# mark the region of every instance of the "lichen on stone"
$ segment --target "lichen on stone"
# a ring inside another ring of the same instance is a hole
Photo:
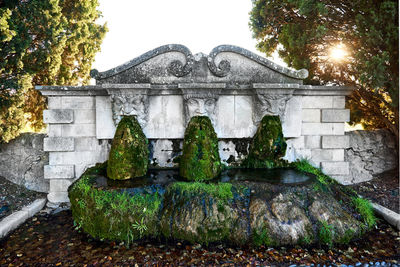
[[[284,137],[283,136],[281,122],[279,116],[274,116],[266,115],[262,119],[254,136],[250,144],[248,156],[244,161],[242,165],[248,168],[268,168],[285,167],[288,165],[285,161],[281,159],[285,154],[287,145]]]
[[[184,135],[183,148],[182,156],[180,160],[180,175],[190,181],[201,181],[213,179],[219,175],[222,169],[221,162],[218,150],[218,139],[213,127],[210,118],[203,116],[196,116],[191,118]]]
[[[119,123],[112,143],[107,168],[107,175],[110,179],[119,180],[123,180],[142,176],[146,174],[148,166],[148,160],[149,154],[148,145],[148,141],[141,128],[135,116],[124,116]]]

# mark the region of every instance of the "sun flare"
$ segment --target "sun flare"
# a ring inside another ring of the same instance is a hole
[[[340,62],[344,60],[345,59],[347,55],[347,51],[345,46],[342,43],[331,48],[329,52],[329,57],[334,61]]]

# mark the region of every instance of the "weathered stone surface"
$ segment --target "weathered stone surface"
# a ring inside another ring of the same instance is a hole
[[[322,162],[321,164],[321,168],[324,173],[328,175],[349,175],[349,163],[347,162]]]
[[[19,137],[11,141],[7,144],[0,144],[0,175],[17,184],[22,185],[31,190],[42,192],[48,192],[49,188],[49,181],[44,179],[44,165],[47,165],[49,160],[48,152],[43,152],[43,140],[45,136],[44,134],[40,134],[24,133]]]
[[[135,116],[124,116],[119,123],[113,140],[111,146],[107,169],[107,176],[112,179],[117,180],[123,180],[142,176],[146,174],[148,166],[149,155],[148,146],[148,141],[141,128]]]
[[[350,119],[350,110],[348,109],[322,109],[322,122],[348,122]]]
[[[342,123],[302,123],[302,129],[301,131],[302,135],[344,135],[344,122]]]
[[[302,122],[321,122],[321,110],[319,109],[302,109]]]
[[[65,137],[83,137],[96,136],[96,125],[94,124],[69,124],[65,125],[62,125],[62,136]]]
[[[99,139],[112,139],[115,133],[116,127],[112,118],[112,108],[111,101],[109,96],[96,96],[96,137]]]
[[[317,148],[321,148],[321,136],[315,135],[306,135],[308,136],[304,136],[305,140],[305,148],[310,148],[308,149]]]
[[[218,150],[218,140],[210,119],[208,117],[200,116],[194,116],[190,121],[185,132],[182,155],[179,165],[180,175],[188,180],[200,181],[213,179],[221,173],[221,162]]]
[[[349,142],[350,138],[348,134],[345,136],[322,136],[322,148],[326,149],[331,148],[348,148],[350,144]]]
[[[44,138],[43,149],[45,151],[74,151],[74,138],[60,137],[47,137],[49,138]]]
[[[65,109],[94,109],[95,107],[95,97],[91,96],[72,96],[74,97],[67,96],[63,96],[61,100],[62,102],[62,108]]]
[[[354,131],[346,133],[346,138],[349,138],[349,146],[345,151],[345,160],[349,162],[350,170],[350,174],[348,178],[348,183],[356,183],[366,181],[372,179],[374,175],[380,174],[380,173],[394,169],[398,166],[398,157],[396,154],[396,139],[389,131],[381,129],[383,130],[363,131]]]
[[[44,110],[43,113],[43,119],[44,123],[49,123],[47,124],[56,123],[72,123],[73,121],[73,110],[65,109],[55,109],[51,110]]]
[[[59,179],[74,178],[75,176],[74,165],[45,165],[44,168],[44,178],[47,179]]]

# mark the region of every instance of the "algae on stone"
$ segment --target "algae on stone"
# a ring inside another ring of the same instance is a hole
[[[203,181],[212,179],[219,175],[222,170],[218,148],[218,140],[210,119],[204,116],[196,116],[191,118],[184,135],[183,148],[182,156],[180,160],[180,175],[190,181]]]
[[[268,168],[283,167],[287,166],[286,161],[279,159],[285,155],[287,145],[283,136],[281,122],[279,116],[275,116],[265,115],[261,121],[256,133],[253,138],[250,144],[248,157],[244,160],[243,165],[249,168]]]
[[[149,154],[148,145],[148,141],[141,128],[135,116],[124,116],[118,125],[111,147],[107,168],[107,175],[110,179],[119,180],[123,180],[142,176],[146,174],[148,166],[148,158]]]

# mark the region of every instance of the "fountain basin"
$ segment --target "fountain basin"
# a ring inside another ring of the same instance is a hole
[[[181,239],[196,243],[227,242],[239,245],[250,244],[257,246],[262,245],[274,246],[319,243],[331,245],[335,243],[345,243],[362,234],[368,227],[354,203],[355,195],[333,181],[326,183],[315,176],[288,169],[272,170],[275,174],[262,178],[261,171],[251,170],[226,171],[219,178],[207,183],[181,181],[175,171],[149,172],[149,176],[131,181],[113,181],[105,178],[106,163],[89,169],[69,188],[69,196],[71,200],[71,207],[76,224],[93,237],[100,239],[124,241],[128,243],[141,238],[163,236],[170,239]],[[276,178],[276,173],[284,173],[283,177]],[[254,179],[245,179],[247,173]],[[296,172],[300,179],[294,179]]]

